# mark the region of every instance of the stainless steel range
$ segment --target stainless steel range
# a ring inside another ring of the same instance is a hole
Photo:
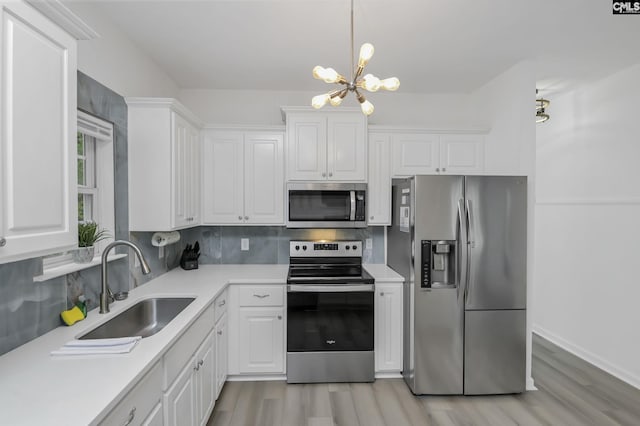
[[[287,383],[350,382],[370,382],[374,380],[374,280],[362,267],[362,241],[290,241],[290,265],[287,284]]]

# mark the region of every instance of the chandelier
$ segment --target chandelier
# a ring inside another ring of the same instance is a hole
[[[544,110],[549,106],[550,102],[549,100],[542,98],[536,98],[536,123],[542,123],[547,121],[551,117]],[[538,89],[536,89],[536,96],[538,93]]]
[[[381,89],[389,91],[394,91],[398,89],[400,85],[399,79],[395,77],[386,78],[382,80],[372,74],[367,74],[362,76],[364,68],[372,57],[375,49],[371,43],[364,43],[360,49],[357,67],[354,67],[353,0],[351,1],[351,78],[348,80],[337,72],[332,68],[325,68],[321,66],[317,66],[313,68],[313,77],[328,83],[332,83],[345,86],[314,97],[311,103],[314,108],[318,109],[329,103],[334,106],[339,106],[346,95],[350,91],[354,93],[361,107],[362,112],[366,115],[371,115],[374,110],[373,104],[366,99],[359,89],[363,89],[369,92],[376,92]]]

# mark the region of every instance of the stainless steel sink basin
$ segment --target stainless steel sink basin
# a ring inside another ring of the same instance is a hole
[[[157,333],[162,329],[194,300],[194,298],[150,298],[142,300],[116,316],[105,323],[80,337],[78,339],[91,339],[112,338],[136,336],[148,337]]]

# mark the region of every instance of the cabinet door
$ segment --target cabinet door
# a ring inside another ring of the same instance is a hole
[[[376,322],[376,340],[375,344],[376,362],[376,371],[391,372],[399,372],[402,370],[403,328],[403,305],[402,284],[376,284],[376,304],[375,308]]]
[[[76,78],[77,66],[76,41],[69,35],[24,2],[1,2],[0,7],[0,75],[2,82],[0,89],[0,119],[2,130],[0,139],[0,263],[26,258],[77,244],[77,196],[76,149],[77,107]]]
[[[288,180],[325,180],[327,176],[327,142],[326,119],[323,115],[309,114],[291,114],[287,116],[287,154]]]
[[[282,307],[263,308],[240,308],[239,317],[239,367],[240,373],[284,373],[284,324]]]
[[[480,174],[483,170],[484,150],[483,137],[476,135],[442,135],[440,138],[440,168],[442,173],[451,174]]]
[[[392,136],[392,175],[396,177],[409,176],[417,174],[430,174],[437,173],[439,168],[439,138],[437,135],[421,134],[398,134]]]
[[[196,401],[195,368],[193,358],[185,367],[168,391],[165,393],[163,403],[166,415],[166,426],[197,426],[196,415]]]
[[[200,153],[200,132],[192,126],[188,127],[188,135],[189,153],[188,158],[190,163],[188,176],[190,181],[188,191],[188,217],[191,217],[190,224],[191,226],[200,224],[201,214],[201,163],[202,159]]]
[[[366,181],[366,154],[367,150],[366,141],[366,117],[359,113],[331,113],[327,119],[327,176],[329,180],[352,181]]]
[[[172,192],[173,220],[172,227],[176,228],[188,226],[191,219],[189,215],[191,207],[190,202],[190,194],[192,182],[191,175],[193,166],[191,157],[192,151],[190,140],[190,126],[188,122],[179,115],[172,113]]]
[[[283,134],[276,134],[246,133],[244,151],[245,176],[244,195],[244,218],[247,223],[254,224],[269,224],[280,225],[284,223],[284,194]]]
[[[205,426],[209,416],[213,410],[216,393],[216,380],[215,351],[214,345],[215,341],[214,335],[212,332],[195,354],[196,376],[196,416],[197,424]]]
[[[203,215],[202,220],[204,224],[240,224],[244,222],[243,189],[244,184],[243,155],[243,134],[239,132],[222,133],[218,132],[209,132],[204,135],[203,146]]]
[[[369,158],[368,165],[369,169],[368,173],[369,177],[368,184],[368,199],[367,204],[369,225],[391,225],[391,175],[390,144],[391,135],[387,134],[369,134]]]
[[[162,403],[163,402],[159,401],[148,416],[142,421],[141,426],[164,426],[164,420],[162,407]]]
[[[227,367],[228,353],[228,343],[227,320],[227,316],[225,313],[218,321],[215,326],[216,340],[215,346],[216,354],[216,401],[221,392],[227,377],[228,365]]]

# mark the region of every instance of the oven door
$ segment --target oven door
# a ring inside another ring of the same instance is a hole
[[[289,285],[287,295],[287,353],[298,352],[373,351],[374,345],[374,284],[305,284],[303,285]]]

